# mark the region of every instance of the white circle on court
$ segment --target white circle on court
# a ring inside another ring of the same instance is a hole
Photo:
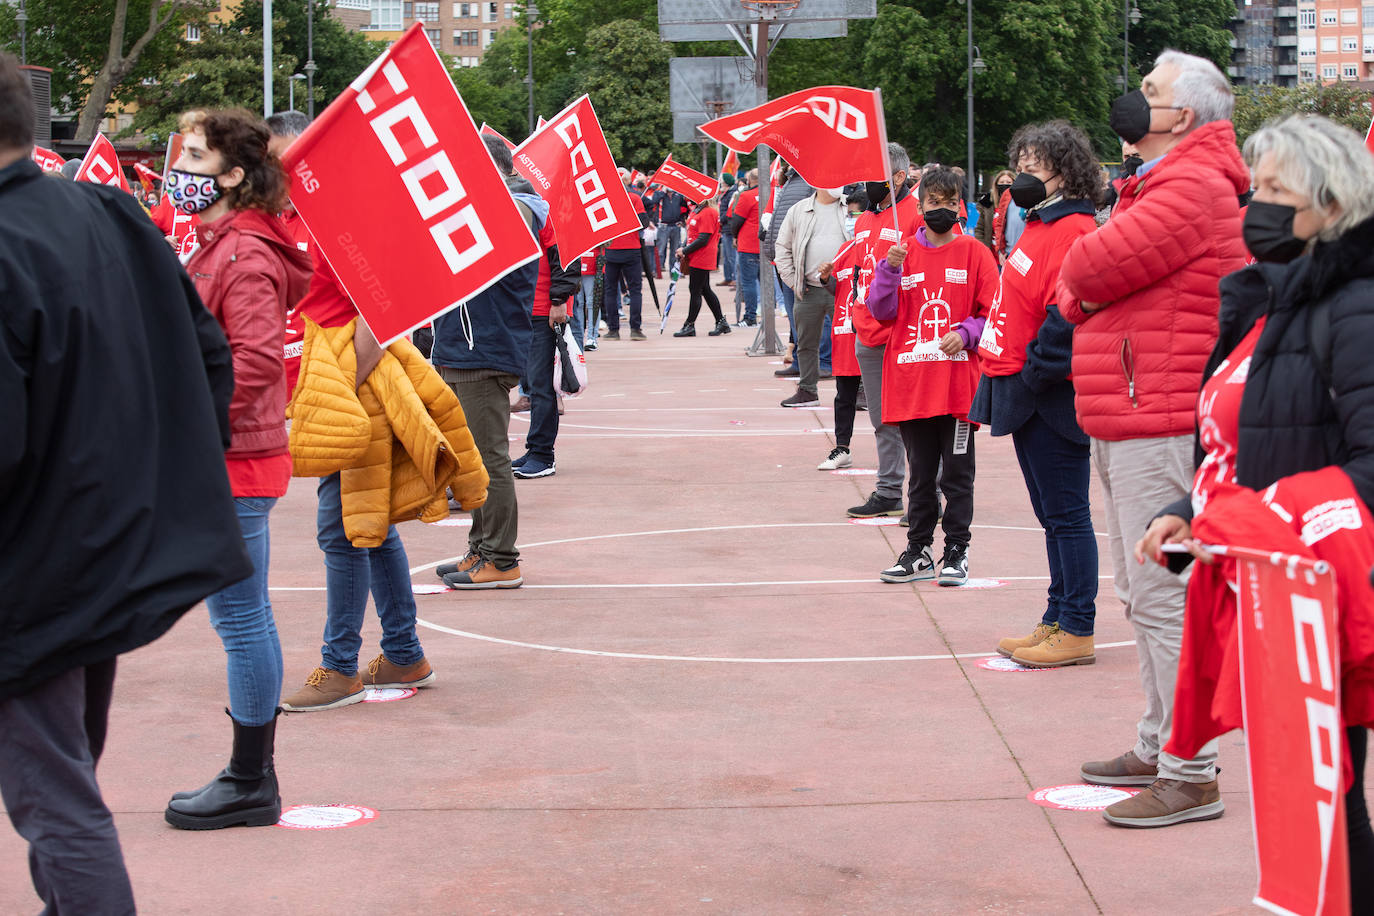
[[[843,468],[830,471],[831,474],[837,476],[872,476],[878,474],[877,469],[859,468]]]
[[[473,525],[471,517],[449,517],[451,518],[442,519],[432,523],[439,526],[452,527],[465,527]]]
[[[378,813],[371,808],[355,805],[300,805],[284,808],[278,826],[295,829],[316,830],[347,828],[367,823],[375,819]]]
[[[1028,800],[1043,807],[1061,810],[1086,811],[1100,811],[1111,805],[1132,797],[1141,790],[1082,784],[1072,784],[1038,789],[1028,794]]]

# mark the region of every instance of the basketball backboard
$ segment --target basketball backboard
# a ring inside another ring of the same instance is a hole
[[[670,58],[670,105],[674,119],[674,143],[695,142],[704,138],[696,130],[697,125],[724,115],[754,107],[764,100],[760,87],[754,85],[751,71],[744,69],[748,62],[741,57]]]
[[[660,38],[666,41],[730,40],[734,38],[730,25],[740,29],[759,20],[760,11],[737,0],[658,0]],[[779,36],[791,38],[817,38],[840,37],[847,34],[847,20],[876,17],[876,0],[799,0],[795,8],[768,13],[770,40]]]

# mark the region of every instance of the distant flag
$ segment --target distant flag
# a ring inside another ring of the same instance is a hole
[[[62,156],[49,149],[35,145],[31,154],[32,159],[43,171],[52,172],[60,172],[65,160]]]
[[[631,185],[633,185],[641,179],[644,178],[644,175],[636,169],[631,169]]]
[[[118,187],[127,192],[131,190],[119,162],[117,153],[112,143],[101,133],[97,133],[73,180]]]
[[[173,167],[175,163],[180,157],[184,143],[183,136],[179,131],[170,135],[164,161],[163,175],[162,179],[165,188],[167,174]]]
[[[162,180],[158,173],[143,163],[139,162],[134,164],[134,170],[143,188],[147,192],[152,192],[154,189],[154,182],[158,182]]]
[[[1374,154],[1374,121],[1372,121],[1371,126],[1367,132],[1366,141],[1366,146]]]
[[[479,129],[480,134],[493,136],[499,139],[513,152],[517,146],[499,132],[484,122]]]
[[[650,182],[667,187],[682,194],[694,204],[698,204],[715,196],[720,184],[709,176],[674,161],[670,154],[651,178]]]
[[[542,115],[537,117],[536,127],[536,131],[543,128],[547,122]]]
[[[739,160],[738,155],[734,150],[730,150],[725,159],[722,169],[722,174],[738,175],[739,167]]]

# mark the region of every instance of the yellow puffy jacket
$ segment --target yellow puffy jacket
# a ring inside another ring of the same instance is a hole
[[[299,380],[290,405],[290,446],[294,476],[323,477],[340,471],[343,524],[352,545],[362,548],[381,546],[392,523],[415,519],[431,523],[449,516],[446,488],[450,487],[465,511],[484,504],[489,478],[456,396],[409,340],[392,343],[364,384],[355,390],[357,365],[353,341],[356,320],[343,327],[321,328],[307,317]]]

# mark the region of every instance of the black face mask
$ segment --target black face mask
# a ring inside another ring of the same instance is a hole
[[[870,207],[876,209],[880,202],[890,194],[890,182],[877,182],[869,181],[864,183],[865,191],[867,197],[870,203]]]
[[[957,211],[947,208],[937,208],[923,212],[923,216],[927,227],[935,234],[941,235],[950,231],[957,222],[958,216]]]
[[[1109,117],[1109,127],[1125,142],[1133,145],[1152,133],[1167,133],[1169,130],[1157,131],[1151,129],[1152,112],[1155,107],[1178,111],[1179,106],[1151,106],[1143,92],[1138,89],[1119,97],[1112,104]]]
[[[1002,194],[1008,191],[1011,187],[1011,183],[1000,183],[995,186],[996,192],[996,200],[1000,200]]]
[[[1256,201],[1252,201],[1247,208],[1243,223],[1243,236],[1246,246],[1258,262],[1287,263],[1302,255],[1307,245],[1307,240],[1295,237],[1292,230],[1294,219],[1297,211],[1295,207]]]
[[[1124,159],[1122,163],[1123,174],[1127,176],[1134,176],[1143,163],[1143,158],[1136,154],[1132,154]]]
[[[1044,182],[1031,174],[1023,172],[1017,176],[1010,187],[1011,200],[1020,208],[1029,209],[1044,201],[1049,196]]]

